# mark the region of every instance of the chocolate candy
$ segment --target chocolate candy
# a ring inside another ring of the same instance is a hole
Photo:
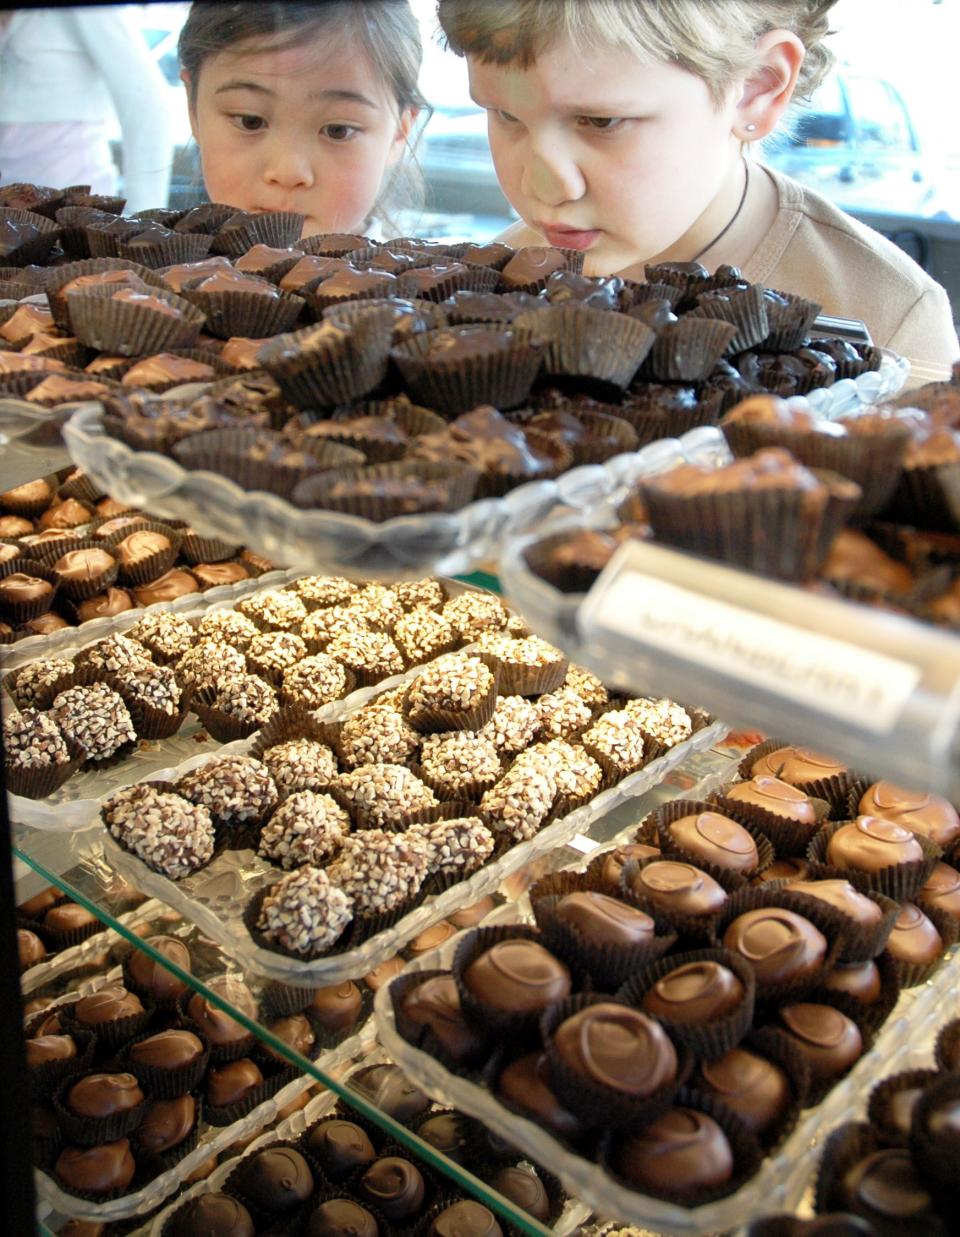
[[[427,1232],[427,1237],[502,1237],[502,1230],[492,1212],[481,1204],[471,1199],[465,1199],[451,1205],[435,1217]]]
[[[943,849],[948,850],[960,836],[960,816],[950,802],[941,796],[929,793],[910,791],[888,781],[879,781],[868,787],[859,802],[859,811],[863,814],[893,821],[928,838]]]
[[[94,914],[85,907],[73,902],[65,902],[50,909],[44,916],[42,921],[44,927],[58,933],[68,933],[86,930],[94,926],[100,928],[100,922]]]
[[[148,606],[160,601],[172,601],[181,596],[194,593],[199,591],[198,583],[192,574],[184,569],[174,568],[148,584],[140,585],[134,588],[133,593],[137,606]]]
[[[761,808],[768,812],[792,821],[813,826],[817,823],[816,810],[809,797],[786,782],[774,777],[761,775],[733,785],[725,790],[725,798]]]
[[[144,1101],[144,1094],[136,1077],[129,1073],[94,1073],[82,1078],[69,1089],[65,1103],[67,1108],[76,1115],[91,1118],[103,1118],[135,1108]]]
[[[403,1015],[416,1025],[429,1030],[447,1055],[457,1062],[477,1061],[484,1055],[486,1038],[463,1017],[458,989],[452,975],[430,977],[406,993],[400,1002]]]
[[[242,1203],[228,1195],[216,1192],[202,1194],[192,1199],[179,1208],[169,1221],[169,1237],[255,1237],[255,1228],[249,1213]]]
[[[180,1145],[190,1134],[196,1121],[196,1102],[192,1095],[184,1095],[174,1099],[153,1101],[147,1107],[141,1122],[133,1135],[133,1140],[139,1149],[152,1154],[159,1154]]]
[[[307,1160],[295,1149],[283,1146],[270,1146],[254,1154],[244,1165],[240,1180],[241,1192],[253,1203],[271,1213],[288,1212],[305,1201],[314,1193],[314,1179]]]
[[[886,952],[898,962],[910,966],[926,966],[940,956],[944,949],[943,939],[931,920],[914,904],[906,902],[901,907],[886,945]]]
[[[83,1026],[94,1027],[144,1013],[144,1008],[139,997],[120,986],[108,986],[79,999],[73,1007],[74,1016]]]
[[[347,1120],[331,1119],[320,1123],[307,1132],[303,1141],[306,1148],[331,1180],[338,1181],[349,1175],[358,1167],[372,1163],[376,1157],[376,1152],[367,1134],[359,1125]]]
[[[478,1000],[499,1011],[516,1014],[533,1014],[570,994],[571,980],[568,967],[535,941],[518,939],[501,941],[479,955],[464,971],[463,983]]]
[[[137,987],[148,994],[157,1002],[167,1004],[172,1002],[182,993],[187,991],[188,985],[156,961],[148,954],[140,950],[134,950],[129,956],[126,964],[130,980]],[[189,951],[185,944],[177,938],[167,935],[154,935],[144,939],[150,947],[188,973],[191,968],[191,960]]]
[[[295,1051],[306,1057],[311,1057],[316,1040],[316,1036],[307,1018],[302,1013],[275,1020],[267,1025],[267,1029],[273,1035]],[[262,1048],[269,1055],[287,1064],[287,1059],[265,1041]]]
[[[917,897],[917,901],[924,908],[939,909],[956,919],[960,919],[960,873],[953,867],[944,863],[937,863]]]
[[[415,1215],[422,1207],[425,1196],[425,1184],[419,1169],[409,1161],[395,1156],[389,1156],[378,1159],[366,1169],[356,1186],[359,1196],[373,1205],[389,1220],[395,1222],[407,1220]]]
[[[205,1039],[214,1046],[223,1046],[251,1038],[252,1032],[200,993],[196,993],[188,1000],[187,1013]],[[257,1003],[247,987],[239,980],[231,976],[223,976],[207,982],[207,987],[220,996],[231,1006],[251,1019],[257,1019]]]
[[[581,1132],[580,1121],[561,1105],[550,1085],[548,1064],[545,1052],[534,1052],[521,1057],[508,1064],[501,1072],[497,1084],[497,1091],[500,1096],[544,1126],[555,1135],[568,1140],[574,1140]]]
[[[781,1117],[791,1103],[791,1091],[788,1078],[781,1068],[765,1058],[753,1052],[736,1046],[718,1060],[701,1063],[698,1085],[718,1098],[736,1113],[752,1133],[761,1135]]]
[[[105,574],[114,566],[114,557],[106,551],[96,548],[86,548],[67,552],[53,563],[53,569],[64,579],[74,581],[86,581],[93,580]]]
[[[409,1081],[398,1066],[391,1064],[379,1064],[361,1069],[350,1077],[349,1084],[377,1107],[401,1123],[406,1123],[427,1110],[431,1104],[429,1098]]]
[[[918,1176],[909,1151],[904,1149],[886,1149],[867,1155],[846,1171],[837,1187],[845,1206],[855,1213],[872,1222],[884,1233],[896,1231],[935,1234],[938,1228],[930,1197]]]
[[[257,1065],[247,1058],[242,1058],[221,1065],[209,1067],[206,1076],[206,1102],[215,1107],[227,1107],[239,1102],[264,1082],[263,1076]]]
[[[631,881],[631,889],[637,896],[646,900],[662,913],[696,917],[713,915],[721,909],[727,898],[726,892],[711,876],[690,864],[664,860],[654,860],[634,874]]]
[[[661,1026],[637,1010],[610,1002],[603,1002],[588,1006],[564,1020],[553,1033],[554,1049],[560,1061],[570,1070],[594,1083],[631,1097],[646,1097],[675,1080],[678,1066],[676,1051]]]
[[[804,894],[818,899],[833,907],[862,927],[870,927],[878,925],[883,917],[883,913],[878,905],[856,889],[846,880],[803,880],[791,882],[788,887],[790,891]]]
[[[667,825],[666,833],[675,846],[697,860],[710,863],[718,867],[743,874],[755,873],[759,862],[757,848],[753,838],[743,826],[724,815],[714,812],[702,812],[681,817]]]
[[[136,1064],[162,1070],[176,1070],[181,1069],[199,1059],[205,1051],[203,1043],[194,1033],[184,1030],[168,1030],[150,1036],[131,1045],[128,1050],[129,1060]]]
[[[552,911],[556,918],[572,926],[589,944],[607,946],[632,946],[652,940],[655,933],[655,921],[645,913],[614,898],[599,893],[584,891],[560,897]]]
[[[40,577],[31,576],[20,571],[9,575],[0,581],[0,605],[21,605],[35,601],[41,598],[52,597],[55,587],[48,581]]]
[[[462,1117],[455,1113],[439,1113],[426,1119],[416,1130],[417,1135],[450,1159],[459,1164],[463,1164],[468,1143],[467,1128]]]
[[[823,986],[832,991],[844,992],[865,1004],[872,1004],[879,999],[882,989],[881,975],[876,964],[873,960],[860,963],[838,964],[822,978]]]
[[[129,534],[115,546],[115,552],[122,565],[130,566],[144,562],[156,555],[164,553],[172,549],[169,538],[160,533],[146,529],[140,529]]]
[[[912,830],[894,822],[876,816],[860,815],[855,822],[843,825],[832,835],[827,845],[826,858],[828,863],[841,868],[848,868],[867,873],[875,873],[891,866],[923,861],[924,853]]]
[[[50,886],[17,906],[17,910],[21,915],[31,918],[40,917],[52,907],[63,900],[64,896],[61,890],[54,886]]]
[[[130,594],[125,590],[111,587],[103,593],[98,594],[79,603],[77,609],[79,620],[83,622],[101,617],[110,617],[133,608],[133,602]]]
[[[826,938],[810,921],[792,911],[776,907],[768,907],[747,912],[735,918],[726,929],[723,940],[724,947],[742,956],[753,968],[758,986],[765,987],[794,982],[816,973],[822,965],[828,949]]]
[[[314,1211],[307,1222],[306,1231],[307,1237],[378,1237],[379,1229],[376,1221],[369,1211],[350,1199],[340,1198],[325,1201]]]
[[[77,1054],[76,1042],[68,1035],[51,1034],[36,1037],[25,1041],[26,1059],[28,1068],[34,1069],[48,1062],[66,1060],[75,1058]]]
[[[815,1081],[825,1081],[835,1078],[846,1071],[860,1056],[863,1050],[862,1038],[857,1024],[831,1006],[814,1003],[797,1003],[782,1007],[779,1011],[779,1020],[784,1030],[798,1047],[809,1063]]]
[[[358,986],[350,980],[315,990],[308,1009],[311,1018],[322,1026],[324,1030],[331,1034],[345,1033],[354,1027],[362,1011],[362,995]]]
[[[768,775],[794,785],[833,777],[847,772],[847,767],[831,757],[805,747],[785,746],[767,754],[754,762],[751,768],[751,775]]]
[[[600,868],[600,878],[603,884],[612,891],[619,889],[621,876],[623,868],[630,858],[640,861],[649,858],[656,858],[660,853],[659,848],[642,844],[628,844],[615,848],[606,855]]]
[[[80,1193],[98,1195],[104,1195],[125,1190],[133,1179],[136,1166],[127,1139],[120,1140],[88,1148],[67,1147],[62,1150],[56,1161],[55,1170],[58,1177],[70,1188]]]
[[[734,1168],[732,1149],[721,1127],[705,1113],[690,1108],[674,1107],[635,1133],[617,1137],[612,1156],[615,1169],[632,1187],[654,1193],[666,1191],[672,1194],[689,1195],[701,1189],[719,1185],[730,1179]]]
[[[538,1220],[544,1223],[548,1221],[551,1209],[549,1198],[541,1180],[533,1170],[523,1165],[518,1165],[501,1168],[488,1180],[492,1188]]]
[[[740,980],[729,968],[709,959],[689,963],[669,972],[658,980],[643,997],[642,1007],[648,1014],[681,1024],[704,1024],[724,1017],[740,1006],[745,997],[745,990]]]
[[[17,929],[17,940],[19,963],[21,972],[25,971],[42,961],[47,955],[47,949],[37,934],[27,929]]]

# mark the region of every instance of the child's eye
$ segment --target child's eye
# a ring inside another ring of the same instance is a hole
[[[340,123],[332,123],[324,126],[321,130],[324,136],[335,142],[343,142],[348,141],[357,135],[361,131],[356,126]]]
[[[263,118],[254,114],[249,114],[243,113],[231,115],[231,119],[238,128],[248,132],[254,132],[258,131],[265,126],[265,122]]]
[[[598,117],[584,116],[578,118],[578,122],[588,127],[603,131],[610,131],[620,126],[623,122],[623,118],[607,117]]]

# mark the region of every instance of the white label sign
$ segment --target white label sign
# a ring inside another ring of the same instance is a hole
[[[631,570],[622,570],[605,589],[601,610],[593,615],[591,625],[743,682],[817,711],[828,713],[878,735],[892,730],[921,675],[917,666],[723,602]]]

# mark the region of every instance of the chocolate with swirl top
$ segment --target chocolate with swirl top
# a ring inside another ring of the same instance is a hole
[[[519,939],[501,941],[477,956],[463,973],[463,984],[477,999],[496,1009],[519,1014],[533,1014],[570,994],[571,978],[567,966],[536,941]]]
[[[927,792],[907,790],[890,781],[878,781],[869,786],[860,799],[859,810],[862,814],[893,821],[908,828],[913,832],[927,837],[942,849],[947,850],[960,838],[960,815],[950,802],[942,796]]]

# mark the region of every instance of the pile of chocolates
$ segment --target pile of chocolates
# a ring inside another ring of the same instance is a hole
[[[525,558],[532,571],[564,592],[586,593],[624,539],[651,540],[811,587],[821,594],[851,599],[951,627],[960,623],[960,520],[954,495],[960,460],[960,362],[951,382],[933,383],[899,397],[897,401],[832,421],[792,407],[778,397],[752,396],[734,406],[719,422],[736,459],[722,468],[687,463],[642,480],[620,505],[618,526],[550,535],[528,548]]]
[[[313,710],[419,663],[438,652],[461,647],[486,627],[502,633],[527,630],[494,596],[477,593],[448,598],[441,581],[428,579],[400,583],[390,588],[333,577],[307,576],[281,589],[268,589],[191,619],[167,610],[146,611],[128,631],[93,643],[72,658],[41,658],[9,674],[2,682],[17,708],[4,714],[7,786],[15,793],[38,799],[52,793],[79,769],[96,768],[121,761],[140,740],[159,740],[175,734],[191,710],[214,738],[225,743],[251,734],[285,708]]]
[[[69,628],[98,618],[114,616],[225,585],[255,579],[274,566],[249,550],[198,534],[183,521],[165,521],[106,496],[81,469],[67,467],[56,474],[28,482],[0,494],[0,645]]]
[[[768,740],[744,756],[738,777],[704,801],[676,799],[653,811],[629,843],[599,854],[582,873],[558,871],[529,890],[535,925],[480,927],[463,935],[448,970],[405,971],[389,988],[399,1033],[452,1071],[487,1087],[505,1108],[539,1124],[570,1149],[592,1159],[623,1186],[686,1206],[697,1206],[734,1192],[791,1130],[802,1108],[819,1102],[867,1052],[904,989],[926,982],[960,935],[960,815],[948,801],[882,781],[871,782],[826,755]]]
[[[361,235],[323,234],[301,239],[302,216],[286,213],[249,215],[219,204],[122,216],[47,194],[33,211],[2,209],[15,243],[20,226],[41,228],[43,246],[7,244],[0,309],[0,390],[46,407],[78,398],[104,401],[106,430],[136,448],[170,453],[187,468],[213,468],[249,489],[268,489],[301,506],[347,511],[377,520],[401,514],[456,510],[476,497],[500,495],[527,481],[555,477],[575,463],[598,462],[654,439],[717,421],[724,410],[748,393],[801,394],[879,366],[879,351],[816,334],[817,305],[792,294],[749,284],[737,268],[721,265],[713,275],[698,263],[650,265],[644,282],[582,276],[583,254],[554,248],[440,243],[406,237],[379,244]],[[207,389],[166,395],[180,384],[199,382]]]
[[[470,651],[442,655],[402,685],[381,693],[334,724],[302,715],[280,715],[259,733],[248,755],[215,756],[174,783],[141,782],[110,795],[102,805],[102,820],[115,840],[151,868],[175,880],[206,867],[219,849],[253,847],[264,861],[285,873],[253,895],[244,919],[257,944],[306,960],[353,947],[393,923],[428,897],[468,876],[684,740],[705,724],[706,717],[668,701],[644,698],[612,699],[600,682],[540,639],[485,631]]]

